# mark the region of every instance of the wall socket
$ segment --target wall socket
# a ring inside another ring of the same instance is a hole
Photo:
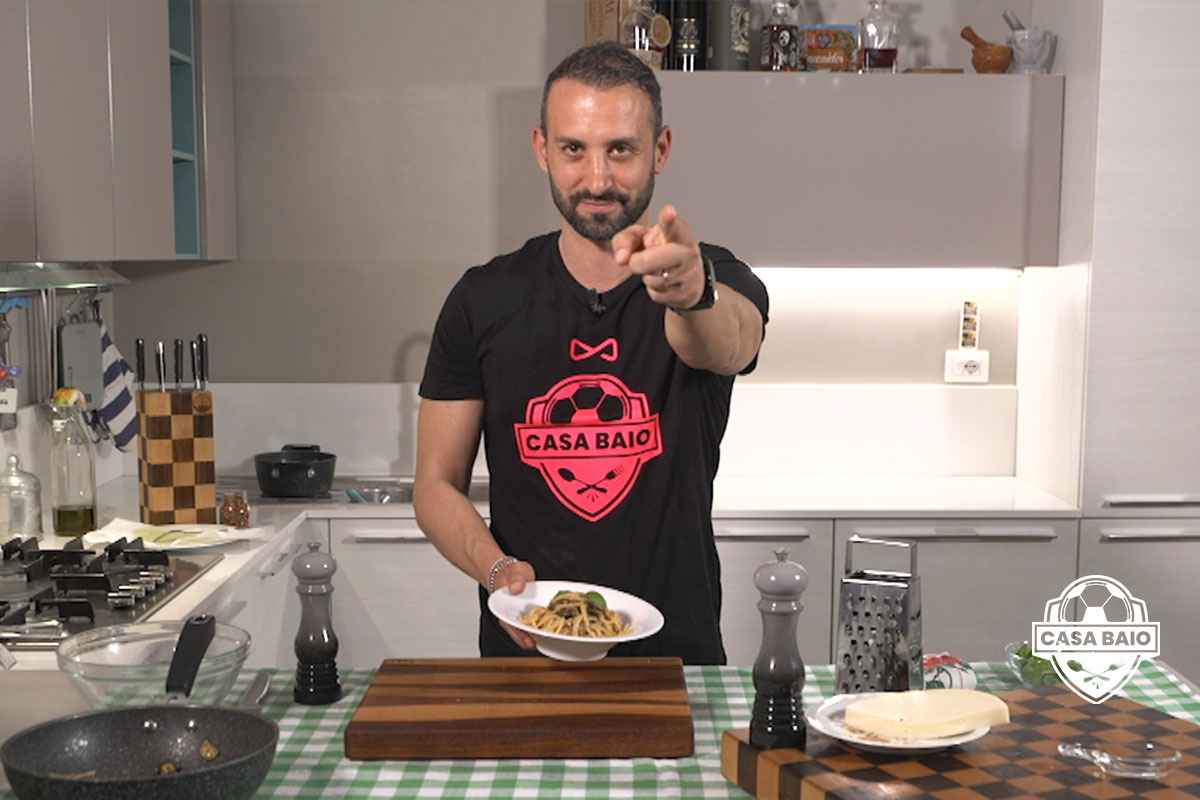
[[[948,383],[988,383],[990,357],[987,350],[972,348],[961,348],[946,351],[945,358],[944,381]]]

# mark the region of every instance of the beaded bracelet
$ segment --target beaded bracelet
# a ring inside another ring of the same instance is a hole
[[[490,568],[487,580],[487,588],[489,594],[494,593],[496,589],[496,581],[502,571],[513,564],[518,563],[519,559],[506,555],[497,559]]]

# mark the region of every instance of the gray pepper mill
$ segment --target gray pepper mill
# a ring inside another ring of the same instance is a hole
[[[309,543],[307,552],[299,554],[293,561],[292,570],[299,580],[297,588],[301,604],[301,622],[295,640],[295,650],[298,660],[294,697],[297,703],[309,705],[322,705],[337,701],[342,695],[336,663],[338,641],[332,627],[331,612],[332,576],[338,567],[332,555],[320,551],[318,543]]]
[[[762,595],[758,605],[763,621],[763,642],[753,667],[753,680],[755,691],[750,730],[751,745],[760,748],[805,747],[807,730],[802,704],[802,691],[805,681],[804,665],[798,649],[797,632],[798,614],[804,609],[799,600],[808,583],[808,573],[800,564],[788,560],[788,550],[781,548],[775,550],[776,561],[763,564],[754,573],[754,583]]]

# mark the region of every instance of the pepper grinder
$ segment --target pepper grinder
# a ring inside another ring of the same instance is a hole
[[[802,707],[802,691],[805,681],[804,665],[799,652],[796,633],[799,614],[803,607],[799,600],[808,583],[808,573],[800,564],[788,560],[788,549],[775,549],[776,561],[763,564],[755,571],[754,582],[761,595],[758,605],[763,621],[763,642],[753,667],[753,680],[755,691],[750,730],[751,745],[762,749],[805,747],[807,729]]]
[[[318,543],[309,543],[307,552],[302,553],[293,560],[292,570],[299,580],[297,588],[301,604],[301,622],[295,640],[295,651],[298,663],[293,699],[298,703],[308,705],[323,705],[337,701],[342,695],[336,662],[338,641],[332,627],[331,611],[332,577],[337,568],[335,559],[328,553],[320,552]]]

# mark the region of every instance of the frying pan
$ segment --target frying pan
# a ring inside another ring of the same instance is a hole
[[[11,737],[0,749],[0,758],[12,789],[20,800],[209,800],[216,797],[240,800],[251,797],[263,781],[273,761],[279,730],[275,722],[251,711],[170,703],[166,704],[116,709],[71,716],[33,726]],[[205,614],[186,621],[165,684],[170,697],[187,697],[215,628],[215,618]]]

